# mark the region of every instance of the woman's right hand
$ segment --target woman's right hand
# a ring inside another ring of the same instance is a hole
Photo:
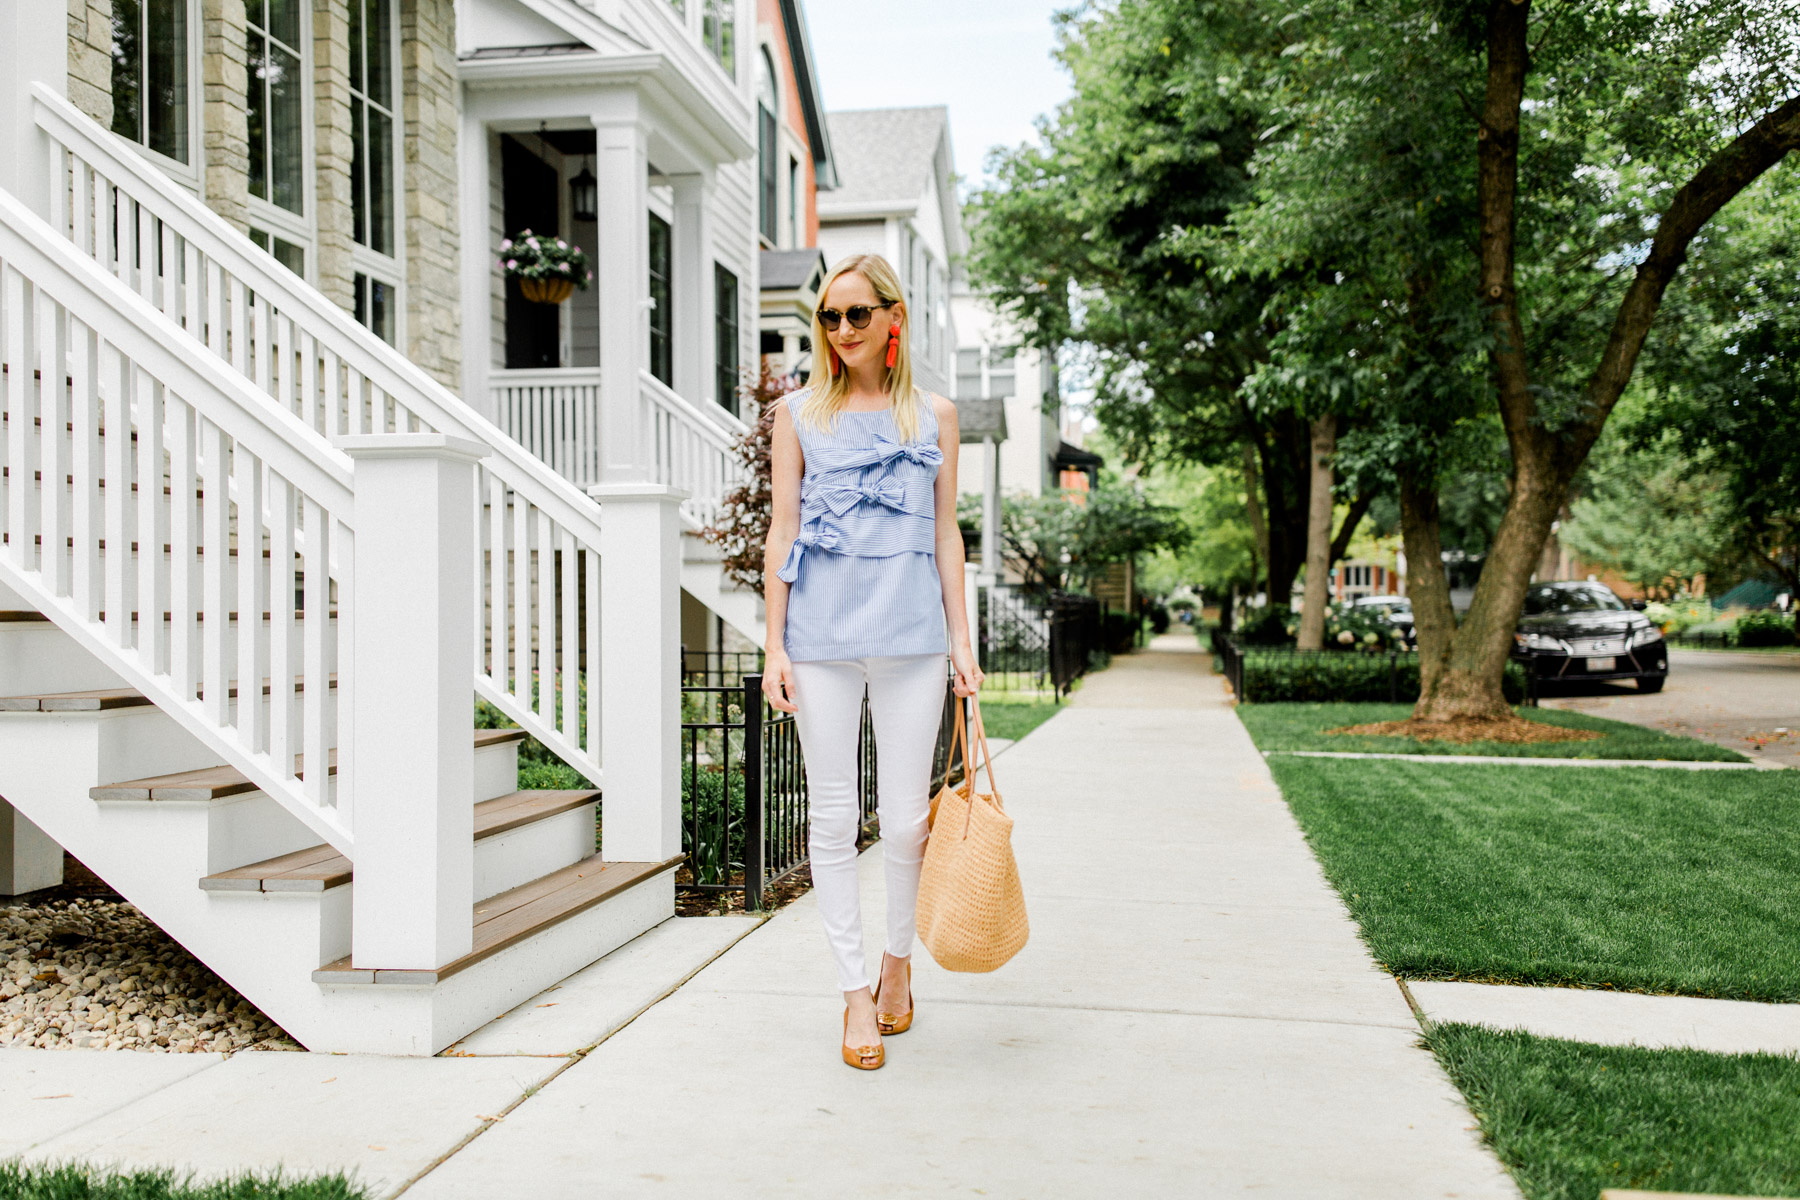
[[[763,670],[762,689],[771,706],[780,711],[792,714],[797,712],[792,665],[785,651],[777,649],[765,653]]]

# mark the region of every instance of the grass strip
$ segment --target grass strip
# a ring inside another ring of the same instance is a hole
[[[1439,1025],[1427,1033],[1427,1041],[1467,1099],[1487,1139],[1529,1200],[1594,1200],[1602,1188],[1745,1196],[1800,1196],[1800,1059],[1770,1054],[1724,1055],[1697,1051],[1598,1046],[1464,1025]]]
[[[1030,702],[999,701],[983,698],[981,702],[981,712],[985,731],[990,738],[1019,740],[1061,711],[1063,706],[1048,701]]]
[[[1419,760],[1337,760],[1276,757],[1269,766],[1329,878],[1347,904],[1375,958],[1401,977],[1565,985],[1787,1002],[1800,997],[1800,800],[1800,772],[1692,772],[1649,769],[1451,765]]]
[[[1380,736],[1329,734],[1327,730],[1378,722],[1404,720],[1412,714],[1411,705],[1367,703],[1270,703],[1239,705],[1237,712],[1259,749],[1501,756],[1739,762],[1747,761],[1742,754],[1708,742],[1668,734],[1638,725],[1565,710],[1520,708],[1516,713],[1528,721],[1565,728],[1596,731],[1604,735],[1593,740],[1518,744],[1486,741],[1455,743]]]
[[[367,1200],[367,1191],[340,1175],[293,1180],[279,1175],[245,1175],[208,1183],[194,1183],[166,1170],[113,1172],[72,1165],[29,1167],[16,1162],[0,1162],[0,1200]]]

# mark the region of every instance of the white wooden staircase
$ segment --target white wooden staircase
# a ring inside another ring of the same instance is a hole
[[[717,436],[659,384],[640,390],[638,454],[587,495],[340,311],[48,89],[34,96],[50,199],[36,208],[0,189],[0,795],[13,808],[15,862],[45,836],[69,850],[311,1049],[429,1054],[671,915],[679,839],[678,587],[708,585],[681,551],[699,487],[711,503],[731,476]],[[605,791],[517,792],[517,742],[529,732]],[[494,703],[520,731],[472,731],[473,697]]]

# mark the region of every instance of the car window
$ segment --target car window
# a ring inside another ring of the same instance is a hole
[[[1540,586],[1531,588],[1527,593],[1524,609],[1526,615],[1558,614],[1591,611],[1625,611],[1627,606],[1607,587],[1596,584],[1572,586]]]

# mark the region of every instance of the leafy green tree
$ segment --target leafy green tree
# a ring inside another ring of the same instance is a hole
[[[1137,488],[1115,484],[1105,485],[1084,493],[1052,493],[1037,497],[1014,496],[1003,499],[1000,531],[1005,553],[1031,586],[1054,590],[1088,585],[1114,563],[1136,559],[1163,549],[1181,550],[1192,536],[1176,508],[1150,500]]]

